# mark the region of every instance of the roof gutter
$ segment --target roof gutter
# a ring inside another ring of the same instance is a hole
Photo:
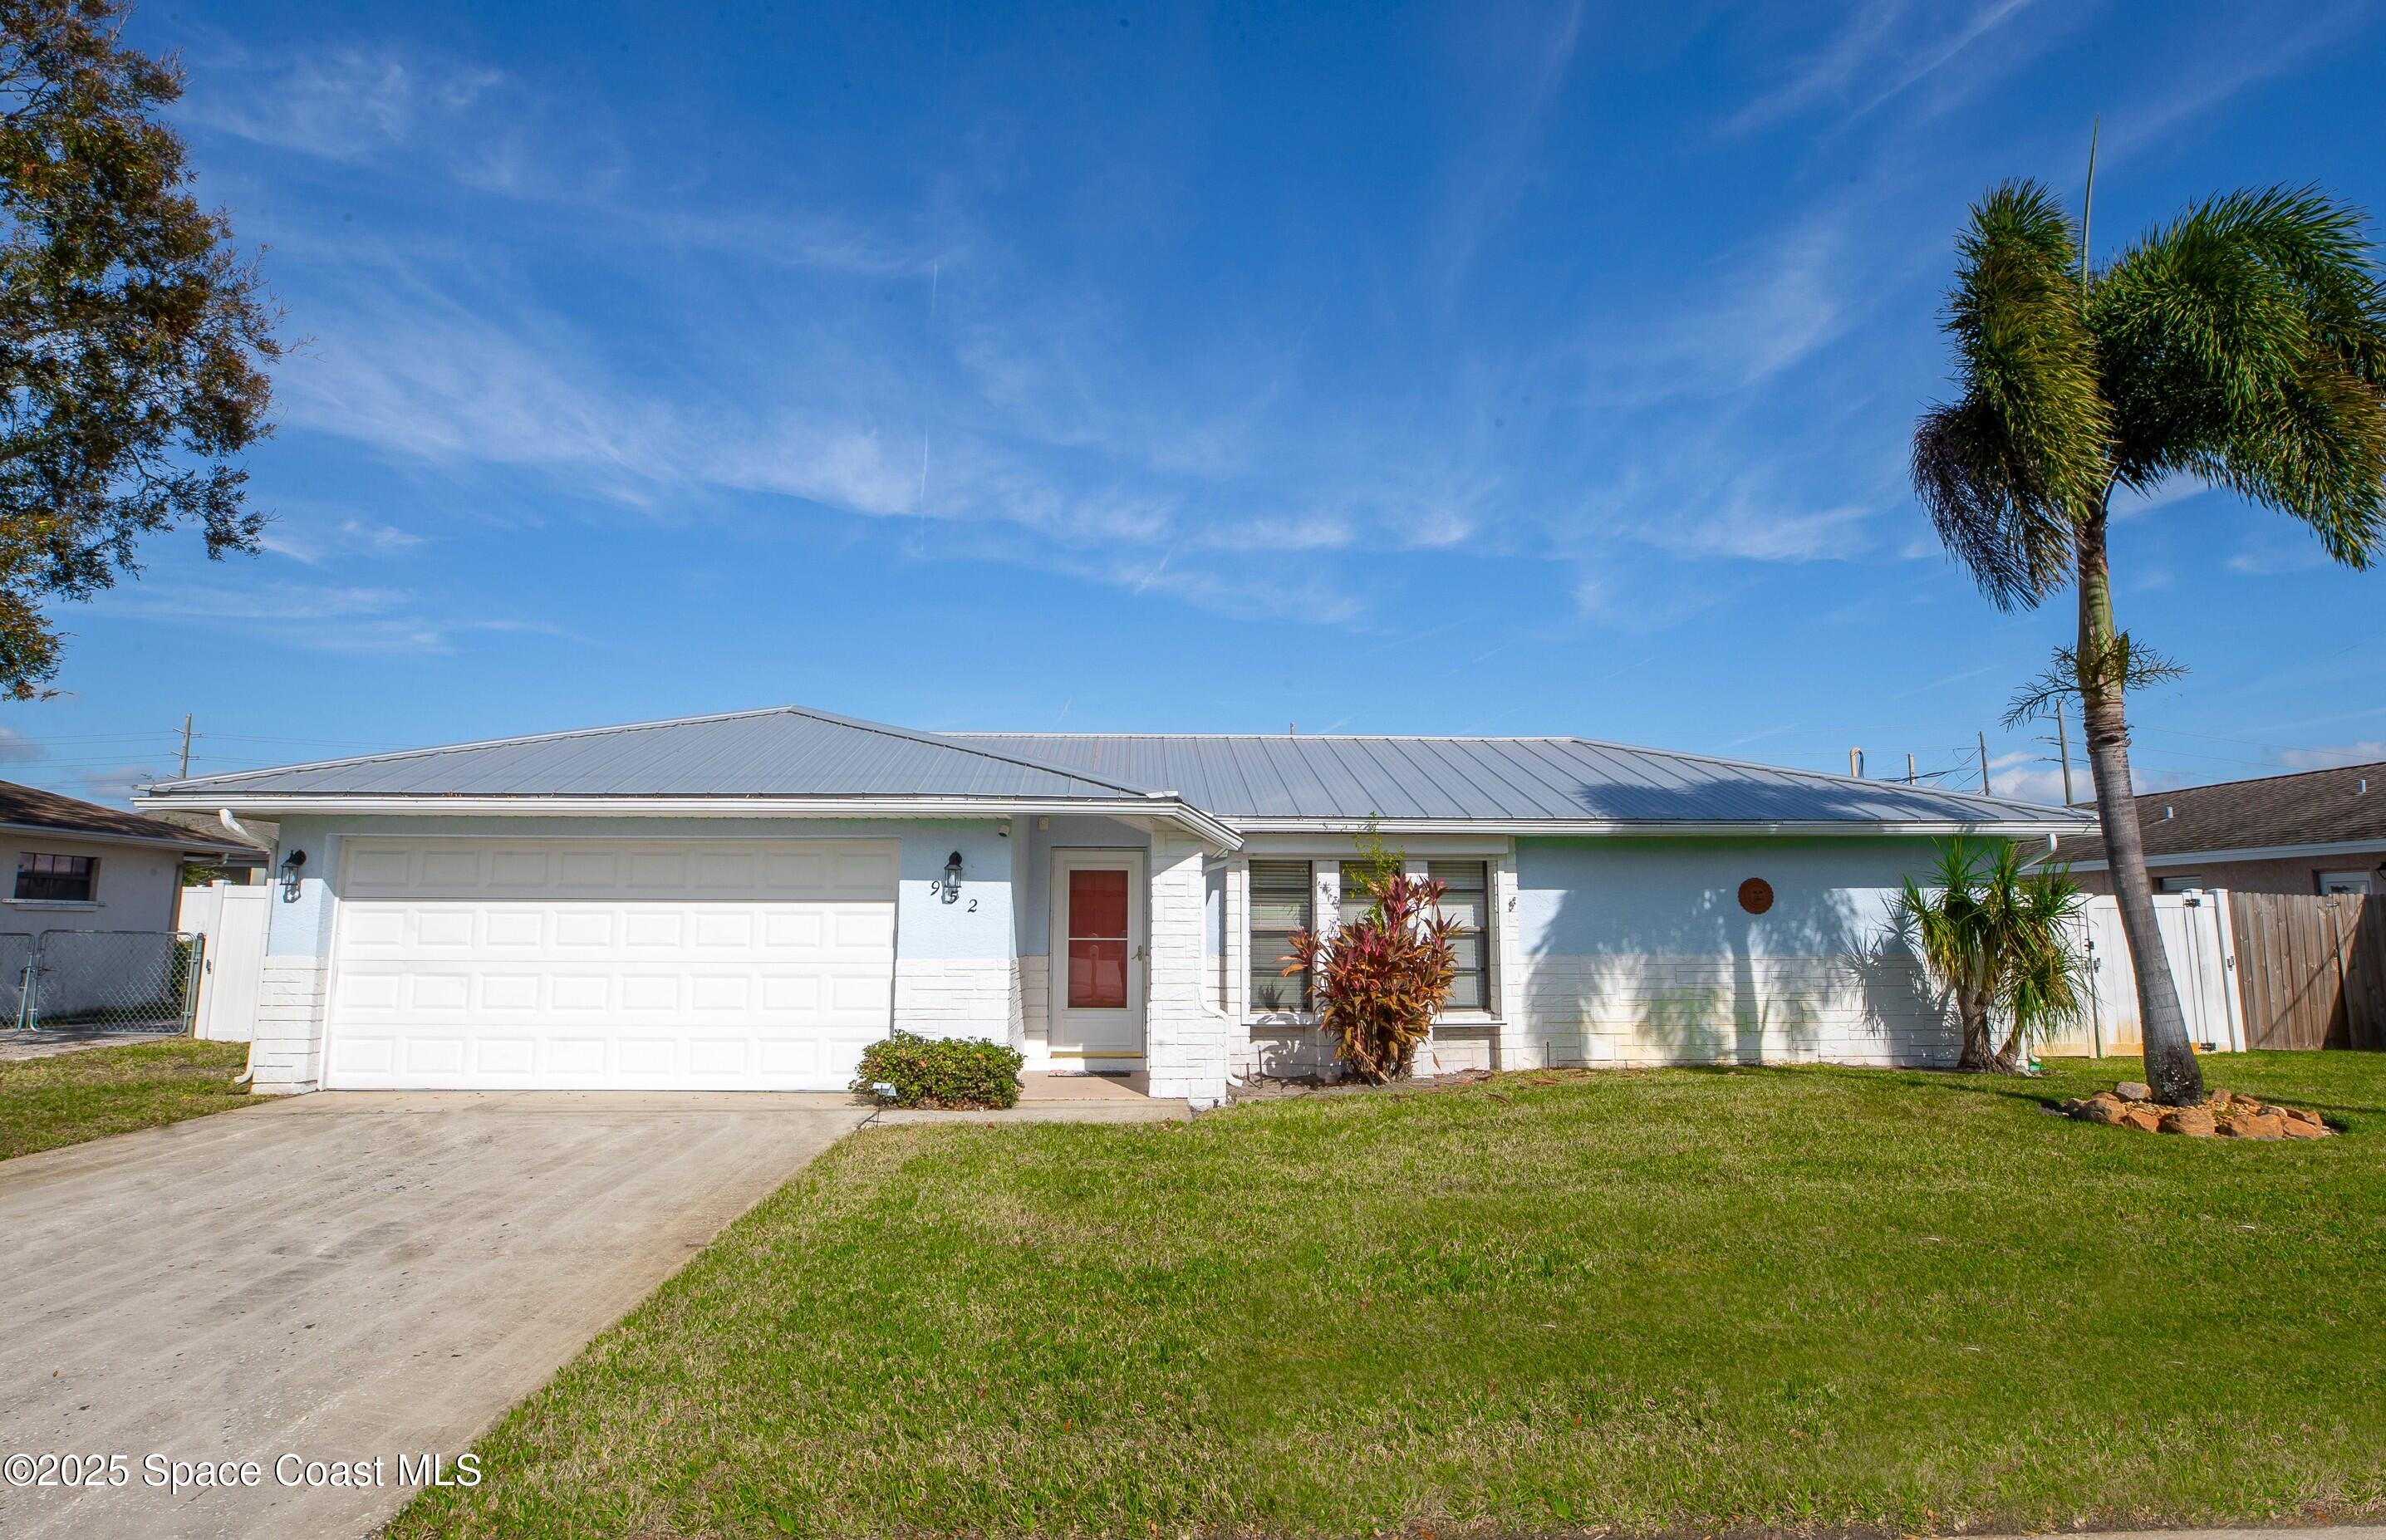
[[[2370,839],[2254,847],[2226,848],[2147,856],[2145,863],[2149,868],[2274,859],[2318,858],[2334,856],[2355,856],[2386,851],[2386,837]],[[2075,870],[2098,871],[2108,870],[2109,860],[2101,857],[2074,863]]]
[[[1155,795],[1113,799],[1007,799],[956,797],[842,797],[546,795],[348,795],[230,796],[231,788],[219,787],[213,794],[152,794],[135,799],[143,808],[203,811],[267,819],[327,815],[762,818],[984,819],[1062,815],[1156,818],[1176,824],[1209,844],[1229,852],[1240,848],[1243,839],[1234,829],[1180,799]]]
[[[1592,835],[1806,835],[1855,837],[1989,834],[2019,838],[2094,833],[2094,822],[2017,820],[1911,820],[1900,821],[1802,820],[1431,820],[1266,819],[1234,820],[1243,833],[1363,833],[1372,829],[1384,834],[1466,833],[1564,837]]]

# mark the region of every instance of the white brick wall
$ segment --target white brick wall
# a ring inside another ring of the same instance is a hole
[[[1028,955],[1018,958],[1021,996],[1023,1042],[1032,1059],[1040,1062],[1048,1051],[1050,994],[1050,959],[1048,956]]]
[[[1203,957],[1206,888],[1202,846],[1198,841],[1156,832],[1151,838],[1149,917],[1149,950],[1146,1030],[1146,1066],[1152,1097],[1186,1098],[1199,1108],[1223,1101],[1227,1089],[1231,1019],[1215,1007],[1212,966]]]
[[[1024,1039],[1020,1029],[1022,993],[1015,959],[1006,958],[961,959],[916,958],[898,955],[896,962],[894,1023],[898,1029],[930,1038],[971,1037],[1017,1045]]]
[[[253,1092],[276,1095],[313,1092],[320,1086],[329,968],[327,961],[309,957],[269,957],[263,961],[256,1023],[249,1058]]]
[[[1827,1061],[1880,1065],[1952,1064],[1960,1044],[1915,964],[1834,957],[1544,957],[1529,959],[1525,983],[1525,1019],[1511,1066]]]

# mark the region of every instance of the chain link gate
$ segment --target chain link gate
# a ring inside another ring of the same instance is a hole
[[[33,957],[35,937],[29,933],[0,933],[0,1019],[9,1027],[21,1027],[28,1023],[30,970]]]
[[[53,931],[43,932],[31,945],[30,965],[18,975],[31,983],[17,1020],[38,1029],[106,1033],[189,1033],[195,1016],[205,936],[167,932]],[[9,937],[0,936],[0,964],[5,962]]]

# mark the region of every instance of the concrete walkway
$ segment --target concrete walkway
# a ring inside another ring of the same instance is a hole
[[[127,1485],[71,1492],[0,1484],[0,1533],[14,1536],[338,1536],[370,1533],[411,1496],[398,1457],[455,1459],[481,1431],[677,1269],[722,1227],[871,1114],[848,1097],[760,1094],[319,1093],[0,1163],[0,1282],[11,1311],[0,1339],[0,1455],[124,1455]],[[149,1456],[170,1461],[257,1461],[257,1486],[170,1493],[147,1486]],[[372,1486],[333,1485],[332,1462],[378,1459]]]
[[[885,1108],[872,1118],[873,1127],[947,1122],[1125,1122],[1187,1121],[1192,1116],[1186,1100],[1157,1100],[1148,1096],[1143,1076],[1106,1076],[1027,1071],[1021,1074],[1022,1092],[1018,1105],[1007,1109],[948,1110]]]

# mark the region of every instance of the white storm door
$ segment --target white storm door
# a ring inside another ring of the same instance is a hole
[[[1050,1056],[1065,1066],[1082,1060],[1086,1068],[1117,1068],[1143,1057],[1146,963],[1146,890],[1143,856],[1136,851],[1056,851],[1051,889],[1051,1005],[1048,1031]]]
[[[891,1015],[897,847],[892,841],[490,838],[347,841],[333,950],[324,1079],[328,1088],[843,1090],[864,1045],[886,1034]]]

